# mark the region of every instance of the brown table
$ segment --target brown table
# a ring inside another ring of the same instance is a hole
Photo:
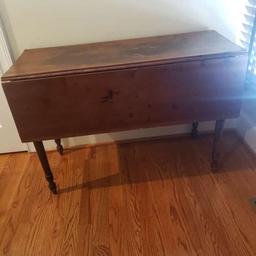
[[[247,53],[241,48],[226,39],[214,31],[203,31],[190,33],[89,44],[70,46],[26,50],[17,61],[2,77],[2,84],[22,142],[29,142],[33,141],[46,176],[50,188],[53,193],[57,192],[53,177],[42,141],[55,138],[60,154],[63,150],[59,138],[150,127],[193,122],[192,135],[196,137],[198,122],[203,121],[216,120],[211,167],[216,168],[218,160],[217,146],[225,119],[238,117],[240,112],[243,84],[247,61]]]

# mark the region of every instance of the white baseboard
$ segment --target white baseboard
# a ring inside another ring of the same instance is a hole
[[[102,134],[85,136],[80,137],[66,138],[62,140],[62,145],[63,143],[64,148],[68,148],[87,144],[92,145],[96,144],[113,142],[117,141],[128,140],[161,136],[175,135],[182,134],[186,134],[190,133],[191,129],[191,124],[187,125],[181,125],[162,127],[142,129],[111,133]],[[199,132],[213,131],[214,127],[214,122],[201,122],[199,125]],[[226,121],[225,128],[231,129],[232,128],[236,128],[237,124],[237,119],[231,119]],[[44,143],[46,150],[55,150],[57,145],[52,141],[45,141]],[[28,146],[30,153],[35,151],[32,143],[29,143]]]
[[[243,138],[244,142],[249,146],[252,151],[256,153],[256,120],[255,120],[245,112],[243,110],[238,120],[237,127],[237,131],[240,137]]]

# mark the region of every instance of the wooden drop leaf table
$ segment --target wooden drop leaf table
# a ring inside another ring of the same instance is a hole
[[[216,120],[211,167],[216,168],[218,164],[218,144],[225,119],[238,117],[240,112],[244,78],[247,64],[247,52],[214,31],[200,31],[190,33],[106,42],[48,48],[25,50],[15,63],[2,77],[2,84],[22,142],[33,142],[52,192],[57,193],[56,186],[43,144],[43,140],[55,139],[58,151],[62,154],[61,138],[125,130],[193,122],[192,136],[196,138],[198,122],[203,121]]]

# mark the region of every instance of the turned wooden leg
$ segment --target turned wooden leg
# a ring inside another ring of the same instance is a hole
[[[60,155],[63,155],[63,146],[61,144],[61,139],[55,139],[55,142],[57,146],[56,148]]]
[[[212,157],[211,164],[211,168],[214,170],[218,169],[219,165],[218,167],[219,156],[218,147],[220,140],[222,132],[224,125],[224,121],[226,120],[217,120],[215,126],[214,138],[213,142]]]
[[[191,136],[192,138],[196,138],[198,135],[198,127],[199,123],[197,122],[193,122],[192,125]]]
[[[43,142],[41,141],[35,141],[37,142],[33,142],[38,155],[40,161],[45,174],[46,179],[48,182],[50,190],[55,194],[57,194],[57,190],[51,170],[49,164],[46,153],[44,147]]]

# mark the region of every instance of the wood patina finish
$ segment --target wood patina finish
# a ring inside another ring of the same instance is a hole
[[[193,135],[197,133],[195,124],[201,121],[218,120],[216,124],[216,132],[212,158],[212,165],[215,169],[217,165],[217,145],[225,119],[238,117],[240,112],[243,83],[247,60],[246,52],[214,31],[202,31],[182,34],[80,45],[26,50],[6,74],[2,77],[3,87],[15,121],[22,142],[34,142],[40,158],[52,191],[55,192],[52,175],[49,175],[49,169],[43,146],[42,141],[48,139],[55,139],[59,152],[63,153],[59,138],[108,132],[194,122]]]

